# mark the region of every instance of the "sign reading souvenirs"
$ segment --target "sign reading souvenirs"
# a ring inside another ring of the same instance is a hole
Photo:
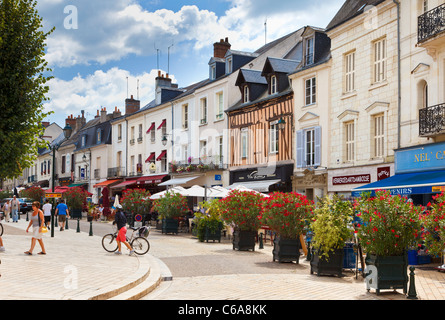
[[[371,181],[371,175],[369,174],[364,174],[360,175],[356,175],[344,176],[333,177],[333,185],[353,184],[370,183]]]

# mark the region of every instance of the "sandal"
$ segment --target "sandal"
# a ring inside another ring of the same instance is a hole
[[[25,251],[27,252],[23,252],[28,255],[32,255],[32,253],[28,251]]]
[[[40,252],[37,254],[42,255],[46,255],[46,252]]]

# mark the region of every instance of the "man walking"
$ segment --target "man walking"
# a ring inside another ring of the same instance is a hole
[[[55,215],[59,217],[60,228],[60,232],[64,230],[65,223],[67,218],[69,218],[69,211],[64,199],[62,199],[56,208]]]
[[[51,219],[51,215],[52,205],[49,201],[49,199],[46,199],[45,203],[42,208],[43,209],[44,217],[45,221],[44,221],[47,228],[50,229],[50,226],[49,226]]]
[[[14,195],[12,200],[11,201],[11,212],[13,220],[13,222],[19,223],[18,222],[18,218],[20,207],[20,203],[18,199],[17,200],[16,195]]]

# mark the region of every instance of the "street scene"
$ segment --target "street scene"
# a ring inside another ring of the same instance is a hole
[[[293,301],[433,301],[445,299],[445,125],[444,116],[445,3],[441,0],[322,0],[309,3],[302,1],[182,1],[98,0],[92,1],[0,0],[0,203],[0,300],[127,300],[176,302],[168,312],[180,316],[222,316],[237,315],[272,316],[281,301],[286,311]],[[246,303],[222,304],[226,300]],[[206,308],[195,303],[209,301]]]

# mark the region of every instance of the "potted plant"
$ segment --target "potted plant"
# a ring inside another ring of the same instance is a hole
[[[187,201],[185,197],[178,193],[172,192],[167,192],[158,199],[154,200],[154,210],[158,212],[159,216],[158,217],[162,222],[162,233],[178,233],[178,228],[179,224],[178,219],[179,218],[187,213],[188,211]]]
[[[366,257],[365,262],[368,270],[366,278],[366,283],[368,292],[372,288],[376,289],[376,293],[379,294],[381,289],[402,289],[406,294],[408,280],[407,269],[408,265],[407,258],[407,250],[416,240],[417,235],[420,229],[420,221],[419,216],[420,208],[416,206],[405,197],[397,196],[391,196],[390,191],[377,190],[374,196],[366,195],[355,201],[354,206],[358,217],[362,219],[363,223],[358,226],[358,237],[361,244],[366,253]]]
[[[95,213],[96,207],[92,202],[88,202],[87,209],[87,221],[89,222],[93,221],[93,220]]]
[[[293,192],[289,193],[275,192],[263,199],[263,210],[261,216],[261,223],[269,227],[278,235],[274,238],[273,261],[286,262],[296,261],[297,265],[299,263],[300,249],[300,239],[308,219],[312,211],[312,207],[313,203],[306,198],[306,196]]]
[[[312,275],[315,271],[319,275],[324,274],[342,276],[343,261],[345,242],[352,237],[353,231],[352,227],[353,213],[352,206],[349,201],[344,201],[335,194],[332,198],[327,196],[318,201],[311,220],[310,227],[313,233],[312,240],[312,250],[310,264],[310,271]]]
[[[243,191],[235,189],[230,192],[228,196],[220,200],[221,215],[223,219],[234,226],[233,239],[233,249],[244,250],[254,250],[256,237],[260,226],[260,217],[262,209],[262,203],[263,195],[259,193],[250,191]]]
[[[124,211],[131,214],[132,222],[134,222],[136,215],[140,215],[143,219],[149,213],[152,206],[152,201],[150,198],[150,191],[143,189],[135,188],[133,189],[128,189],[124,190],[122,195],[121,202],[122,207]]]
[[[45,191],[41,188],[38,186],[33,186],[31,187],[20,191],[20,197],[29,198],[35,201],[41,202],[45,195]]]
[[[221,232],[223,228],[223,221],[220,215],[219,200],[214,198],[213,200],[205,202],[200,203],[201,209],[205,212],[195,212],[195,218],[196,228],[198,239],[202,242],[211,240],[221,242]]]
[[[86,208],[88,192],[80,187],[72,187],[63,193],[63,196],[70,211],[70,218],[82,218],[82,209]]]

